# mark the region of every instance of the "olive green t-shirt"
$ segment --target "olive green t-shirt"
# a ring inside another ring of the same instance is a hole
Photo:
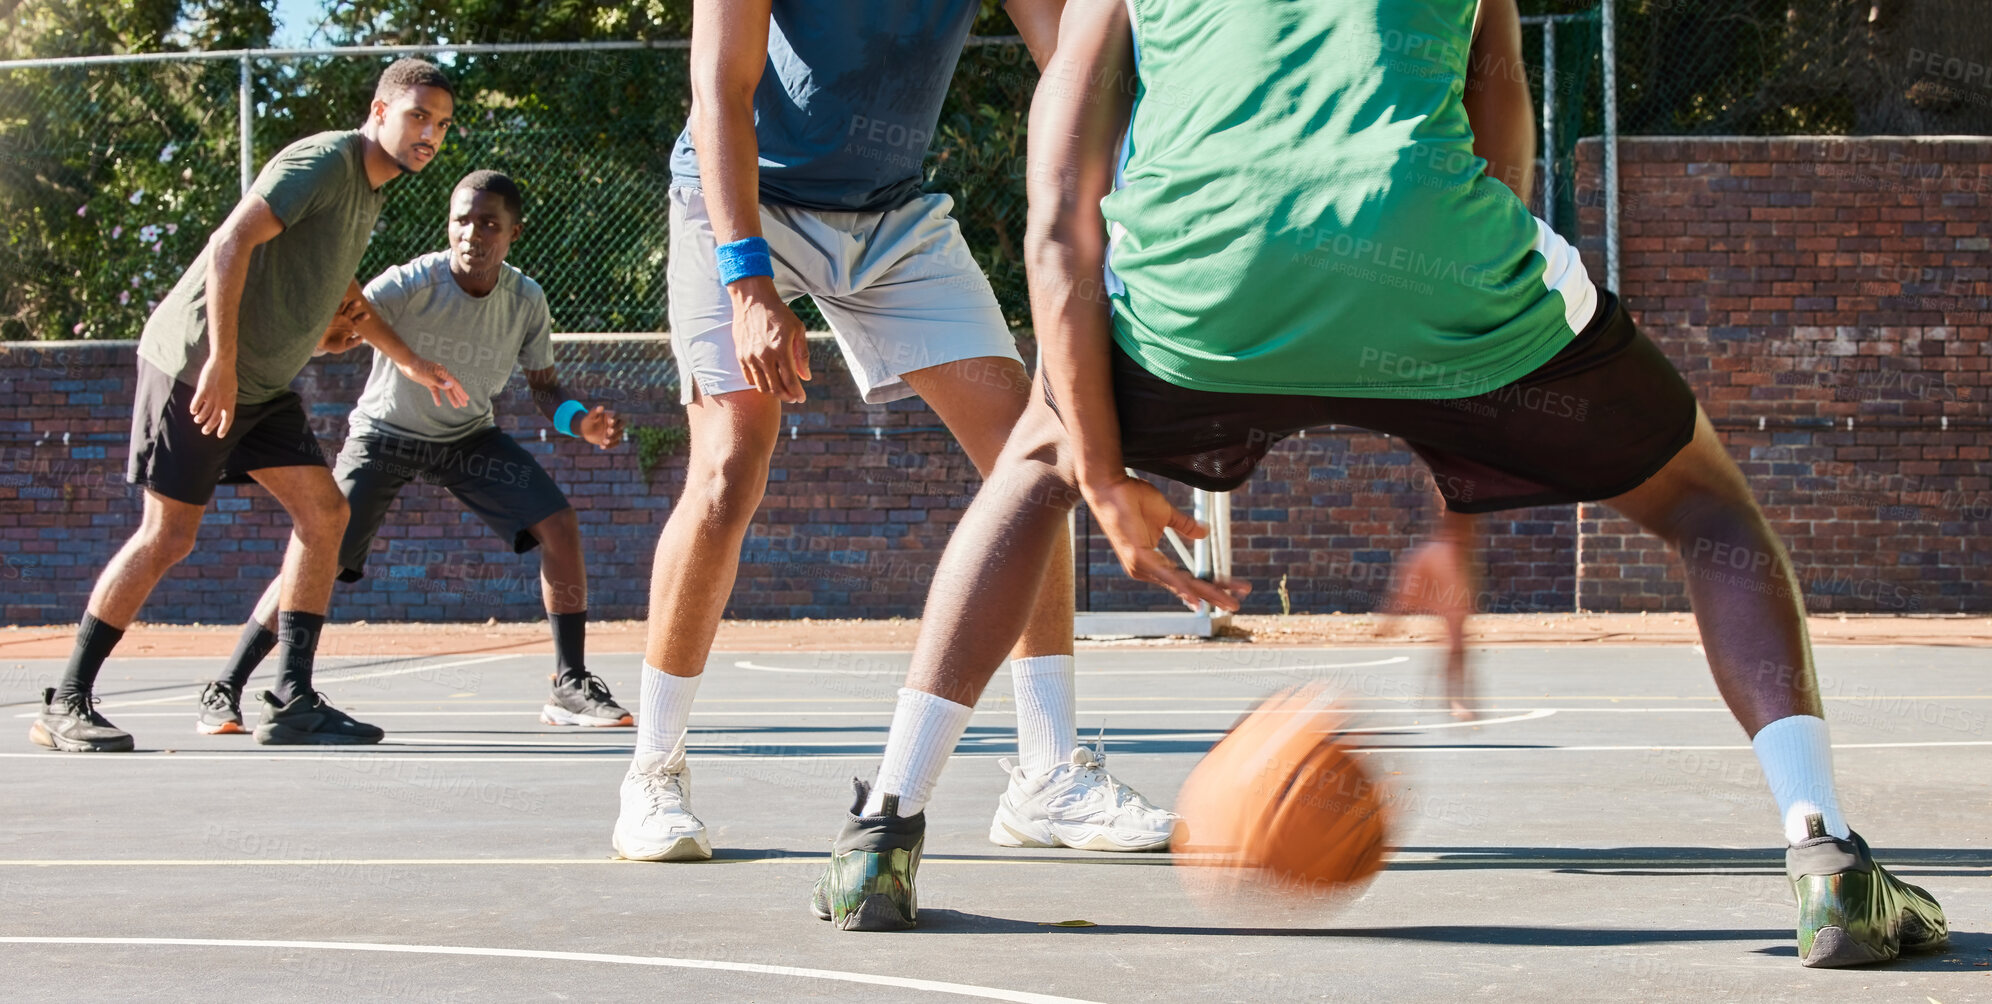
[[[288,146],[264,167],[251,190],[264,199],[284,225],[282,233],[252,251],[238,313],[236,354],[239,403],[266,402],[283,392],[307,363],[354,277],[386,197],[370,184],[363,162],[364,140],[358,131],[333,131],[310,136]],[[138,356],[185,384],[195,384],[209,356],[206,287],[212,252],[212,238],[145,324]]]

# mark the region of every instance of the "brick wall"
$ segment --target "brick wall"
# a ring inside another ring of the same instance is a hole
[[[1992,610],[1992,281],[1992,138],[1867,138],[1719,139],[1640,138],[1621,144],[1622,292],[1647,332],[1687,376],[1793,554],[1811,609],[1898,612]],[[1680,573],[1654,541],[1596,506],[1585,506],[1582,605],[1599,610],[1683,609]],[[1580,147],[1580,193],[1597,192],[1600,146]],[[1602,202],[1591,197],[1582,212],[1583,233],[1604,233]],[[1588,259],[1601,261],[1601,246],[1588,246]]]
[[[1622,144],[1625,302],[1697,389],[1793,553],[1815,610],[1992,611],[1992,377],[1987,375],[1992,219],[1992,140],[1637,140]],[[918,402],[872,407],[856,400],[838,353],[817,343],[811,402],[791,412],[728,612],[735,617],[917,616],[933,565],[972,491],[972,467]],[[0,613],[8,624],[61,623],[78,617],[95,575],[135,525],[140,501],[122,480],[131,402],[129,342],[0,346]],[[1430,480],[1399,442],[1350,430],[1323,430],[1284,443],[1233,503],[1236,568],[1260,587],[1247,609],[1277,612],[1282,574],[1295,611],[1372,610],[1396,558],[1433,518]],[[537,559],[515,556],[441,491],[414,485],[390,515],[362,584],[339,587],[340,620],[538,618]],[[1583,506],[1580,574],[1577,506],[1487,516],[1483,610],[1569,610],[1577,599],[1596,610],[1682,609],[1678,571],[1654,541],[1594,506]],[[543,431],[517,380],[499,405],[500,421],[546,464],[580,510],[597,615],[641,617],[656,531],[684,484],[683,457],[668,457],[645,476],[632,445],[606,454]],[[152,621],[237,622],[276,569],[288,526],[282,513],[258,488],[220,488],[196,554],[164,583],[142,615]],[[564,378],[648,428],[681,426],[673,368],[661,339],[561,342]],[[327,451],[336,451],[366,369],[358,356],[312,363],[300,383]],[[1126,579],[1096,533],[1079,568],[1082,594],[1093,609],[1170,608],[1167,596]],[[1584,232],[1602,233],[1595,143],[1580,148]],[[1585,247],[1594,275],[1603,275],[1599,246]]]

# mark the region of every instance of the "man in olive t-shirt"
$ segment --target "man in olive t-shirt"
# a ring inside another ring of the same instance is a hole
[[[331,591],[347,509],[308,425],[302,401],[288,386],[321,343],[349,346],[339,318],[343,303],[361,303],[355,273],[381,207],[383,184],[428,165],[451,125],[455,99],[447,78],[431,63],[406,58],[387,67],[378,83],[365,121],[358,130],[322,133],[292,144],[270,162],[146,325],[140,346],[128,480],[145,488],[143,522],[96,582],[61,684],[44,692],[45,707],[30,730],[30,741],[62,751],[130,751],[133,739],[94,710],[93,681],[107,657],[162,577],[190,552],[215,483],[259,482],[276,497],[293,519],[294,533],[284,564],[280,619],[283,672],[266,704],[259,742],[337,744],[377,742],[382,733],[332,708],[311,686],[311,666]],[[413,375],[462,403],[461,391],[440,366],[410,356]]]

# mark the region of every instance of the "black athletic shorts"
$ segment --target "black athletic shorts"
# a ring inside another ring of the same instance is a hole
[[[126,480],[169,498],[192,505],[207,506],[217,484],[241,484],[253,481],[250,472],[266,468],[327,465],[325,456],[310,428],[300,396],[289,390],[266,402],[238,406],[227,434],[223,438],[204,434],[190,412],[196,389],[143,360],[139,361]]]
[[[1565,348],[1536,370],[1509,385],[1469,398],[1408,400],[1210,392],[1178,387],[1148,372],[1116,345],[1113,378],[1125,465],[1207,490],[1228,492],[1244,484],[1267,453],[1282,439],[1305,429],[1331,425],[1353,426],[1403,438],[1428,465],[1450,510],[1467,513],[1598,500],[1626,493],[1655,474],[1692,440],[1698,410],[1692,391],[1660,351],[1640,332],[1612,294],[1602,291],[1597,315]]]
[[[571,507],[563,492],[532,455],[495,426],[446,443],[372,433],[352,436],[345,442],[333,474],[351,510],[340,552],[340,581],[353,582],[363,578],[366,558],[388,511],[403,486],[416,478],[447,490],[488,525],[519,554],[539,545],[529,528]]]

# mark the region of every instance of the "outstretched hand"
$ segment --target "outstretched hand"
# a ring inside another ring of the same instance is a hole
[[[435,404],[442,407],[446,396],[450,406],[460,408],[467,406],[469,399],[459,382],[439,363],[422,358],[417,358],[410,363],[397,363],[397,367],[403,375],[430,390]]]
[[[343,301],[314,351],[314,355],[335,354],[343,353],[357,347],[365,341],[357,327],[371,315],[370,305],[363,297],[355,297]]]
[[[1164,586],[1193,610],[1200,601],[1226,611],[1236,612],[1252,587],[1241,581],[1204,582],[1178,567],[1156,548],[1169,528],[1186,540],[1203,539],[1208,529],[1174,507],[1158,489],[1142,479],[1122,474],[1111,480],[1081,488],[1089,509],[1099,523],[1122,566],[1132,578]]]
[[[609,449],[621,443],[624,437],[624,422],[614,411],[598,405],[593,408],[584,416],[573,423],[579,438],[601,449]]]

